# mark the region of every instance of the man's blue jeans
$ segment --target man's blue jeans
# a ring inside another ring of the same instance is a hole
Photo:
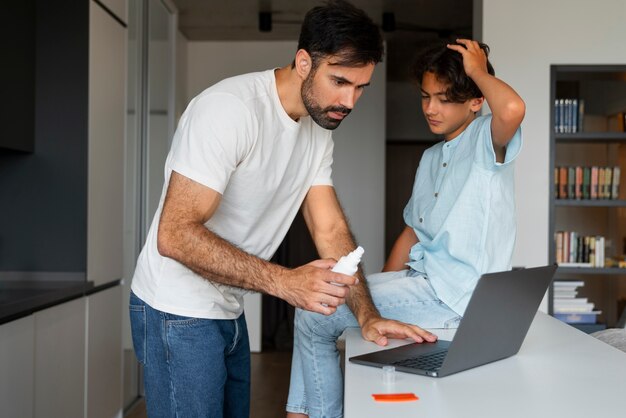
[[[144,367],[144,382],[146,397],[147,411],[149,418],[172,417],[248,418],[250,401],[250,356],[248,336],[244,314],[235,320],[219,320],[192,318],[156,311],[131,292],[130,303],[130,317],[134,349],[139,361]]]
[[[294,346],[287,411],[308,414],[310,418],[343,418],[343,378],[341,374],[339,354],[336,345],[337,339],[347,327],[358,327],[358,323],[345,303],[334,314],[327,316],[298,309],[296,313],[294,331]],[[368,285],[375,305],[383,317],[414,324],[424,328],[457,328],[461,317],[440,300],[427,279],[410,269],[397,272],[378,273],[367,277]]]

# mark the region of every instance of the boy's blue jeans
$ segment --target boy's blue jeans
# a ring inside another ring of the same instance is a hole
[[[336,418],[343,417],[343,378],[341,374],[339,354],[336,345],[336,341],[346,328],[359,326],[349,308],[344,303],[334,314],[327,316],[298,309],[296,313],[294,331],[294,345],[289,396],[286,408],[288,412],[308,414],[310,418]],[[457,328],[461,317],[438,299],[428,280],[410,269],[397,272],[388,272],[371,275],[367,277],[369,288],[375,305],[383,317],[414,324],[424,328]]]
[[[248,335],[244,314],[234,320],[216,320],[185,317],[155,310],[131,292],[130,303],[130,317],[134,349],[139,361],[144,367],[144,383],[146,396],[147,414],[150,418],[169,417],[249,418],[250,391],[250,357]]]

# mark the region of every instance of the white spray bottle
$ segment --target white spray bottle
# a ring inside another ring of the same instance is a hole
[[[339,259],[336,264],[332,269],[332,271],[350,276],[352,276],[357,272],[359,264],[364,253],[364,249],[359,245],[355,250],[344,256]],[[339,286],[343,286],[344,284],[332,283]]]

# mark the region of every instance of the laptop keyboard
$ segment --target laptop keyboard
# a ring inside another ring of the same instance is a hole
[[[399,366],[416,369],[425,370],[438,371],[441,367],[447,353],[447,350],[443,350],[426,355],[422,355],[414,358],[410,358],[399,361],[392,364],[395,366]]]

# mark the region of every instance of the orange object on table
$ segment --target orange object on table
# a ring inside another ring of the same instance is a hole
[[[414,393],[397,393],[393,394],[371,394],[375,401],[380,402],[400,402],[415,401],[419,399]]]

